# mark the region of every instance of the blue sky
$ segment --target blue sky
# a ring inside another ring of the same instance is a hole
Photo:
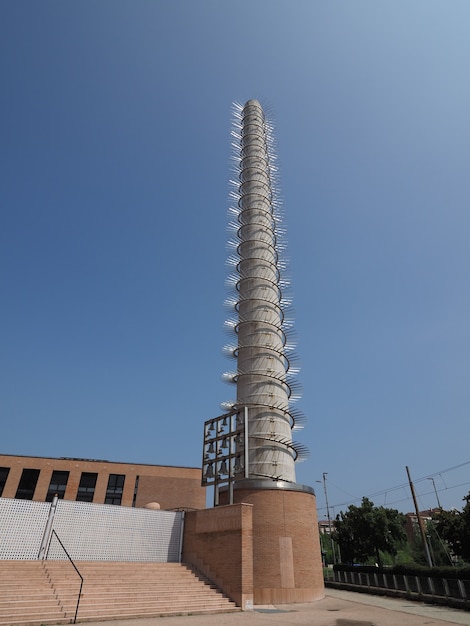
[[[232,102],[258,97],[275,120],[283,201],[285,210],[304,396],[299,405],[310,421],[296,438],[311,449],[310,459],[297,467],[297,481],[317,488],[320,516],[324,516],[323,472],[327,472],[328,497],[335,513],[364,496],[405,511],[413,510],[404,466],[410,466],[422,508],[436,506],[433,477],[443,506],[460,508],[469,488],[470,329],[469,244],[470,85],[468,78],[470,4],[464,1],[352,1],[278,0],[68,1],[3,0],[0,8],[1,166],[0,290],[2,303],[0,334],[0,375],[1,453],[82,457],[146,463],[200,466],[202,422],[221,413],[220,403],[234,395],[220,377],[231,365],[222,355],[225,287]]]

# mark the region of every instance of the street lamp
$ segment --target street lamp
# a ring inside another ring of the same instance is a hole
[[[435,484],[434,478],[431,477],[427,478],[427,479],[432,481],[436,498],[438,504],[438,508],[441,510],[443,509],[439,500],[438,493]]]
[[[330,542],[332,553],[333,559],[333,563],[336,564],[336,556],[333,538],[332,537],[332,529],[330,513],[327,493],[326,480],[327,472],[323,472],[323,481],[315,481],[320,483],[323,482],[324,492],[326,504],[327,514]]]

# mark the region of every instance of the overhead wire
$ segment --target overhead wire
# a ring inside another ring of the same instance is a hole
[[[387,501],[387,495],[402,488],[406,493],[410,484],[406,482],[399,485],[371,493],[367,495],[359,497],[352,496],[351,500],[346,501],[330,505],[332,509],[351,505],[361,501],[365,497],[369,499],[376,498],[382,495]],[[437,489],[438,492],[457,488],[470,485],[470,481],[463,482],[449,487],[444,480],[442,475],[470,464],[470,460],[460,464],[428,474],[412,481],[416,484],[435,477],[440,476],[446,489]],[[411,499],[411,495],[407,495],[406,497],[387,502],[387,507],[407,501]],[[329,479],[329,483],[345,493],[349,493],[340,488]],[[421,494],[420,497],[433,494],[435,492],[431,491]],[[326,510],[326,506],[317,508],[319,511]]]

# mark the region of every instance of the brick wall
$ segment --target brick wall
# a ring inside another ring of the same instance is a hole
[[[6,455],[0,455],[0,467],[11,468],[2,495],[6,498],[15,498],[18,485],[23,469],[36,469],[40,471],[33,497],[33,501],[45,501],[53,470],[70,472],[64,498],[66,500],[75,500],[82,472],[98,473],[93,502],[101,504],[105,502],[106,491],[110,474],[125,474],[125,480],[121,506],[132,506],[137,476],[139,479],[135,507],[142,507],[150,502],[159,502],[161,509],[174,509],[179,508],[200,509],[206,506],[206,489],[201,486],[201,470],[197,468],[189,468],[173,466],[163,466],[74,459],[63,459]]]
[[[136,502],[136,507],[142,507],[147,503],[155,501],[159,503],[162,509],[175,509],[181,507],[189,509],[200,509],[206,507],[205,496],[205,490],[201,486],[200,471],[196,477],[187,474],[185,475],[140,476]]]
[[[315,496],[309,493],[276,489],[236,489],[234,493],[235,501],[253,504],[253,585],[254,603],[258,605],[284,603],[309,602],[324,597],[324,588],[320,545],[317,520]]]
[[[182,561],[192,565],[211,580],[242,609],[250,609],[253,605],[253,541],[252,522],[253,506],[241,503],[186,513],[184,532]]]

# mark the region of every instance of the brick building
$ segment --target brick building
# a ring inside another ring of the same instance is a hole
[[[191,510],[206,508],[206,490],[201,485],[201,469],[184,467],[122,463],[99,460],[72,458],[50,458],[7,455],[0,455],[0,497],[40,501],[52,501],[54,494],[66,500],[80,501],[140,508],[152,502],[157,502],[164,510],[179,509]]]
[[[405,532],[409,541],[411,541],[417,535],[419,535],[419,525],[418,518],[415,512],[410,512],[406,514]],[[433,517],[441,511],[437,508],[435,508],[423,511],[420,511],[419,515],[424,524],[425,531],[429,525],[433,523]]]

